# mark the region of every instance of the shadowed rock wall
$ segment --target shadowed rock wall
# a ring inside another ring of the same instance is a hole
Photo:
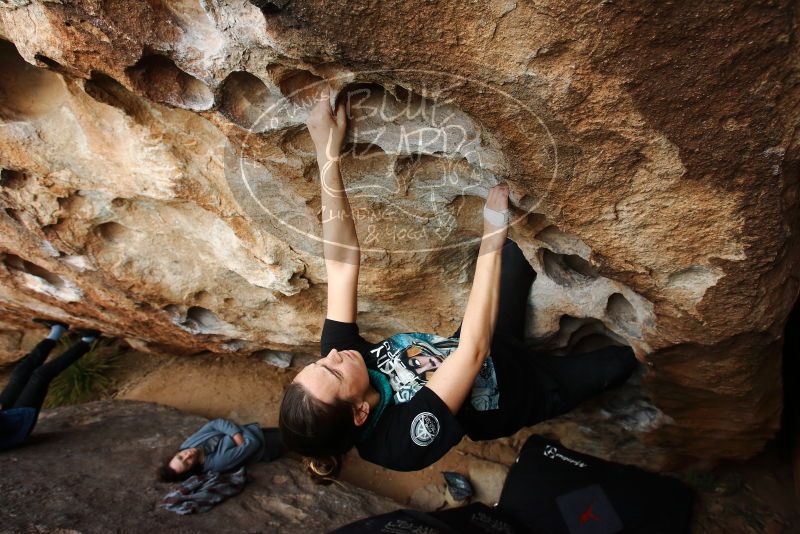
[[[468,294],[485,191],[500,180],[509,182],[515,219],[511,232],[538,273],[530,298],[530,343],[558,350],[583,350],[606,338],[629,344],[650,364],[627,393],[629,401],[578,420],[572,444],[599,440],[589,424],[615,425],[631,435],[596,453],[654,466],[750,456],[775,432],[780,412],[780,331],[797,293],[798,147],[796,5],[790,2],[738,5],[711,2],[699,6],[558,2],[387,2],[353,5],[344,1],[234,2],[197,1],[49,3],[20,0],[0,5],[0,203],[0,306],[11,328],[38,314],[56,317],[128,338],[139,349],[190,353],[205,350],[243,355],[264,350],[314,353],[324,315],[325,279],[318,238],[320,203],[313,149],[303,125],[315,84],[328,80],[350,111],[349,147],[342,164],[364,250],[359,321],[368,339],[411,329],[449,335],[458,325]]]

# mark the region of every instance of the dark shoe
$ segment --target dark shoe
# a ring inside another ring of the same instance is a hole
[[[74,329],[72,332],[80,337],[94,337],[96,338],[101,336],[102,332],[95,329],[91,329],[82,328],[78,329]]]
[[[42,318],[34,318],[33,321],[34,322],[50,328],[57,325],[60,326],[66,330],[70,328],[68,324],[54,320],[50,320]]]

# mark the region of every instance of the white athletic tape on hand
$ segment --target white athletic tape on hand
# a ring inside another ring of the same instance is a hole
[[[499,227],[503,227],[508,226],[510,218],[510,211],[507,209],[503,211],[497,211],[492,209],[485,205],[484,208],[483,213],[485,220],[494,226]]]

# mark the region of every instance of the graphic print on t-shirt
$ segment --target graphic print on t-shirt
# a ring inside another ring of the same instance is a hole
[[[458,345],[458,338],[447,338],[433,334],[415,332],[396,334],[382,341],[371,352],[377,363],[377,368],[389,378],[396,402],[401,403],[409,401],[419,389],[424,386],[435,371]],[[482,366],[473,384],[470,401],[475,409],[481,411],[499,409],[499,393],[495,371],[491,357],[487,357]]]

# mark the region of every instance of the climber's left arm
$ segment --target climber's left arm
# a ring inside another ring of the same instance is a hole
[[[328,282],[328,301],[327,318],[344,322],[355,322],[357,311],[357,292],[360,258],[360,248],[351,209],[339,169],[339,160],[347,126],[344,106],[339,104],[334,115],[330,105],[330,91],[325,88],[311,110],[307,123],[316,150],[321,182],[321,211],[324,255]]]

